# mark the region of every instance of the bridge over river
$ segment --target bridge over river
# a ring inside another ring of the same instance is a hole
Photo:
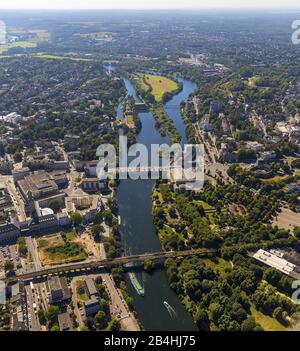
[[[41,270],[18,275],[8,278],[8,283],[14,282],[20,280],[30,280],[36,278],[46,278],[47,276],[63,274],[68,273],[74,273],[83,271],[87,270],[96,269],[118,265],[125,265],[123,264],[142,262],[147,259],[154,260],[165,259],[175,257],[182,257],[194,255],[205,257],[210,256],[217,253],[217,250],[207,249],[191,249],[193,250],[175,251],[164,251],[149,253],[142,254],[138,255],[124,256],[112,259],[107,259],[92,261],[87,261],[79,263],[72,264],[68,264],[46,268]]]

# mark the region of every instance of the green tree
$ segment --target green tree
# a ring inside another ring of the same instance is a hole
[[[197,311],[194,317],[195,321],[195,322],[200,330],[207,331],[211,330],[210,329],[210,322],[207,314],[205,310],[204,312],[202,309]]]
[[[60,329],[58,325],[55,325],[51,327],[50,331],[55,332],[61,331],[60,330]]]
[[[46,311],[45,312],[45,317],[47,321],[51,324],[55,324],[53,323],[57,322],[57,318],[59,313],[59,307],[54,305],[50,305]]]
[[[121,329],[121,324],[119,320],[115,318],[113,318],[110,322],[107,329],[109,331],[120,331]]]
[[[82,223],[83,219],[82,215],[78,212],[74,212],[71,214],[71,218],[73,226],[75,226],[75,227],[80,225]]]
[[[7,260],[6,260],[4,264],[4,268],[5,272],[9,272],[14,270],[14,265],[11,261]]]
[[[98,330],[101,330],[107,327],[107,318],[105,312],[100,310],[101,311],[98,311],[94,318],[94,322],[95,326]]]

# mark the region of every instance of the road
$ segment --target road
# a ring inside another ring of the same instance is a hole
[[[36,272],[42,270],[42,265],[40,261],[36,244],[35,240],[31,237],[25,237],[26,244],[29,251],[33,260]]]
[[[130,311],[124,299],[120,290],[116,287],[115,283],[111,274],[103,274],[101,275],[103,282],[107,288],[110,298],[110,308],[111,314],[120,319],[122,330],[127,331],[139,331],[140,328],[136,319]]]
[[[41,331],[41,328],[37,314],[34,309],[33,305],[35,302],[36,306],[36,310],[37,312],[38,305],[37,306],[36,294],[32,292],[30,287],[29,285],[25,287],[26,291],[27,304],[28,308],[29,329],[31,331]]]

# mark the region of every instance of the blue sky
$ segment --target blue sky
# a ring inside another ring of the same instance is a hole
[[[0,5],[0,9],[99,9],[139,9],[143,8],[148,9],[173,9],[218,8],[250,8],[254,9],[275,8],[295,8],[293,9],[300,8],[300,0],[269,0],[265,1],[257,0],[180,0],[148,0],[148,2],[137,0],[72,0],[11,0],[9,1],[1,1]]]

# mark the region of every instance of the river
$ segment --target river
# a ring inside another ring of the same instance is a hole
[[[144,272],[137,274],[139,281],[143,282],[145,293],[144,297],[139,296],[127,277],[127,284],[129,293],[134,299],[134,306],[140,320],[145,330],[156,331],[165,331],[169,330],[180,331],[192,331],[197,329],[190,314],[185,309],[174,292],[170,289],[164,269],[159,269],[150,274]],[[154,182],[153,180],[121,180],[117,192],[117,200],[119,208],[119,214],[121,218],[120,231],[124,249],[126,254],[136,254],[148,252],[161,251],[161,246],[152,221],[152,203],[151,199],[152,189]],[[187,143],[184,124],[180,112],[180,103],[184,100],[196,89],[196,85],[189,81],[179,79],[183,84],[183,90],[165,104],[166,109],[178,129],[183,143]],[[137,138],[137,143],[142,143],[150,149],[150,145],[154,143],[169,143],[169,138],[160,136],[155,127],[155,121],[152,113],[149,112],[139,113],[142,125],[142,129]],[[124,79],[128,94],[138,100],[135,89],[129,80]],[[120,103],[117,112],[120,119],[122,116],[122,107]],[[169,311],[164,304],[166,300],[175,312]]]

